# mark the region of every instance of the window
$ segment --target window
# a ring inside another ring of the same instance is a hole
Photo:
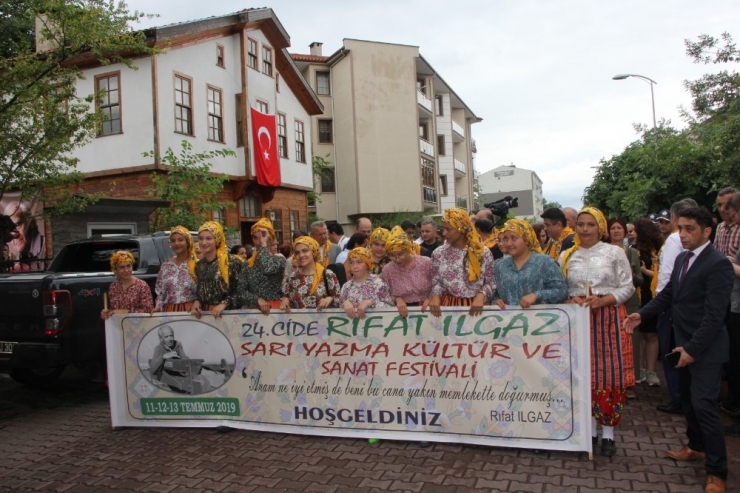
[[[246,195],[239,200],[239,213],[241,217],[248,218],[257,218],[261,217],[260,207],[260,203],[256,196],[252,195]]]
[[[217,66],[224,68],[225,67],[224,56],[224,47],[221,45],[217,44],[216,50],[217,62]]]
[[[269,47],[263,46],[262,51],[262,73],[269,76],[272,76],[272,51]]]
[[[298,120],[295,120],[295,145],[296,161],[304,163],[306,162],[305,152],[304,133],[304,123]]]
[[[269,114],[269,107],[268,103],[265,102],[260,100],[257,100],[257,109],[261,112],[265,114]]]
[[[207,85],[208,113],[208,140],[223,142],[223,130],[222,121],[223,117],[222,108],[222,94],[220,89],[217,89]]]
[[[422,78],[421,79],[417,79],[416,86],[417,90],[422,93],[426,95],[427,91],[426,80]]]
[[[319,132],[319,143],[326,143],[331,144],[333,141],[333,129],[332,120],[318,120]]]
[[[222,224],[224,224],[224,208],[217,208],[219,209],[214,209],[212,212],[213,217],[213,221],[218,222]]]
[[[330,79],[329,72],[316,72],[317,92],[318,95],[331,95],[330,86]]]
[[[296,231],[300,230],[300,215],[299,211],[295,210],[290,210],[290,221],[291,239]]]
[[[426,141],[428,141],[428,125],[425,123],[420,123],[419,126],[419,136]]]
[[[279,246],[283,244],[283,240],[282,211],[281,209],[273,209],[272,212],[273,216],[274,216],[272,220],[273,224],[273,228],[275,232],[278,245]]]
[[[257,56],[258,45],[256,41],[248,37],[248,50],[247,65],[251,68],[258,70],[258,54]]]
[[[439,178],[440,183],[439,186],[440,192],[442,196],[447,196],[448,194],[447,177],[447,175],[440,175]]]
[[[276,72],[275,75],[275,88],[276,92],[280,93],[280,77],[279,73]]]
[[[186,77],[179,75],[175,75],[175,132],[193,136],[192,117],[192,80]]]
[[[277,124],[278,126],[278,134],[279,156],[282,158],[288,158],[287,141],[287,129],[286,116],[283,114],[278,114]]]
[[[242,113],[241,94],[235,94],[235,109],[236,123],[237,143],[237,147],[243,147],[243,123],[244,125]]]
[[[103,115],[103,120],[101,123],[98,134],[100,136],[118,134],[122,133],[121,109],[120,100],[120,73],[117,72],[113,74],[100,75],[95,78],[96,92],[98,95],[98,109]]]
[[[445,146],[445,136],[443,135],[438,135],[437,138],[437,144],[438,150],[437,148],[438,155],[446,155]]]
[[[332,167],[328,167],[323,170],[321,177],[321,189],[322,193],[336,193],[335,180],[335,169]]]
[[[435,97],[435,114],[438,116],[442,116],[444,115],[443,110],[443,98],[441,95]]]

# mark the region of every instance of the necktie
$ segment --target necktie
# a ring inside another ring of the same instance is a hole
[[[694,254],[693,252],[688,252],[683,261],[681,273],[680,272],[679,284],[682,283],[687,272],[689,266],[689,262],[691,258]]]

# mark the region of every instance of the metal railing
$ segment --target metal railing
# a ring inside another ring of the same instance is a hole
[[[426,109],[430,112],[432,112],[432,101],[422,92],[418,90],[417,91],[417,103]]]
[[[420,138],[420,151],[430,156],[435,156],[434,150],[434,146],[430,143],[422,138]]]
[[[455,158],[454,161],[454,166],[455,170],[463,174],[467,174],[467,168],[465,163]]]
[[[464,138],[465,136],[465,131],[463,127],[453,120],[452,122],[452,126],[453,130],[454,131]]]

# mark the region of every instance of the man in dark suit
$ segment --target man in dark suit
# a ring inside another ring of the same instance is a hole
[[[664,311],[671,310],[676,347],[672,351],[681,354],[678,362],[681,402],[687,422],[688,444],[678,451],[665,451],[668,456],[677,460],[704,460],[707,473],[705,493],[725,493],[728,470],[727,453],[717,401],[719,396],[722,365],[728,358],[728,336],[724,321],[732,289],[734,272],[730,261],[715,249],[709,241],[712,229],[712,215],[703,208],[692,207],[679,212],[678,226],[681,243],[686,250],[677,256],[668,285],[647,305],[627,318],[625,326],[629,331],[644,321],[651,320]]]

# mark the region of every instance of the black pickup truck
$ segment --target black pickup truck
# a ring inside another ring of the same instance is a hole
[[[103,306],[103,295],[114,280],[109,263],[111,252],[118,250],[129,250],[135,258],[134,275],[148,283],[152,291],[162,262],[173,255],[166,234],[156,234],[151,236],[122,236],[96,237],[67,244],[53,260],[48,270],[40,273],[0,274],[0,371],[8,372],[17,381],[31,385],[43,385],[54,381],[69,364],[92,369],[100,368],[105,356],[104,321],[99,317]]]

